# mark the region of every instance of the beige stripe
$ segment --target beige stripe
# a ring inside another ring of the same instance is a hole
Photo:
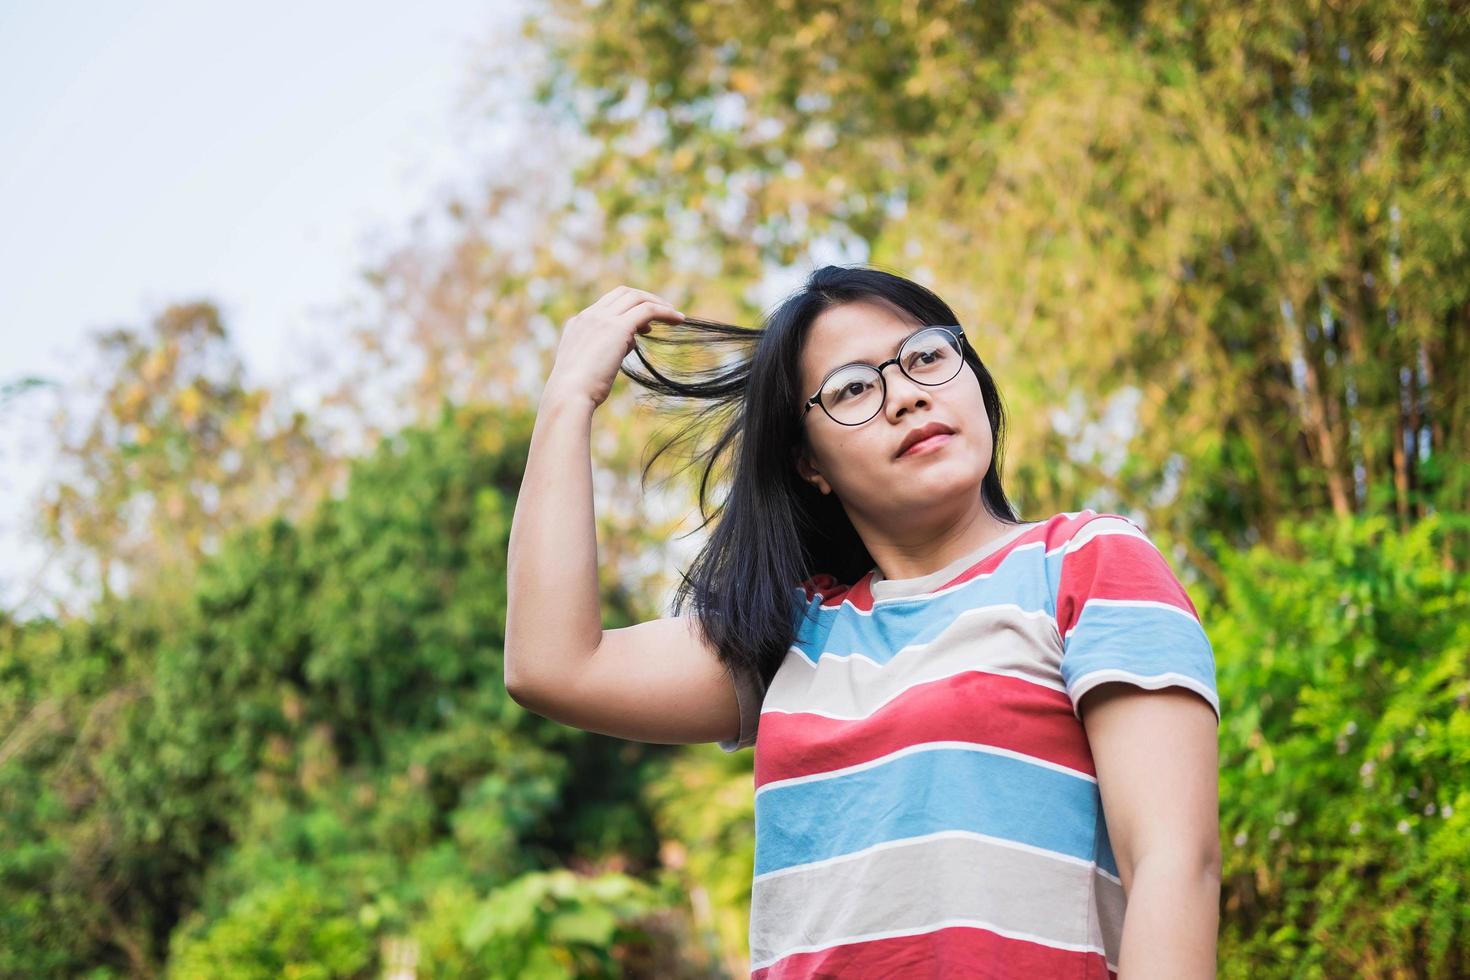
[[[979,607],[962,612],[931,642],[904,647],[886,665],[877,663],[859,653],[839,657],[839,651],[824,653],[814,668],[806,656],[793,648],[765,694],[763,712],[810,712],[838,719],[864,718],[912,686],[974,669],[1012,675],[1065,693],[1060,671],[1062,649],[1053,618],[1045,612],[1029,613],[1015,605]]]
[[[881,845],[858,853],[757,878],[753,887],[750,942],[753,970],[795,951],[828,948],[878,933],[922,931],[924,926],[952,919],[968,920],[1002,933],[1061,948],[1103,952],[1110,964],[1116,963],[1124,910],[1123,889],[1093,866],[1030,848],[955,831]]]

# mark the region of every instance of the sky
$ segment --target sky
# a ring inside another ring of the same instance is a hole
[[[284,378],[304,339],[329,328],[328,312],[361,291],[359,272],[381,246],[403,238],[409,220],[470,172],[460,124],[473,62],[505,27],[507,4],[444,0],[407,4],[370,0],[232,5],[145,0],[116,4],[8,0],[0,6],[0,264],[0,385],[31,375],[66,383],[83,364],[90,333],[113,326],[141,327],[168,303],[207,298],[217,303],[254,382]],[[41,402],[27,395],[0,409],[0,604],[6,606],[43,557],[23,528],[28,504],[47,468]]]

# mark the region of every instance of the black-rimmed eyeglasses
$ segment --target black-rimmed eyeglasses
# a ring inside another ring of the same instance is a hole
[[[829,372],[818,389],[804,403],[803,416],[818,404],[833,421],[843,425],[861,425],[876,416],[886,402],[886,381],[883,373],[887,366],[897,364],[904,375],[916,383],[928,386],[940,385],[954,378],[963,366],[964,332],[958,325],[927,325],[918,329],[902,342],[897,355],[877,365],[857,361],[845,364]]]

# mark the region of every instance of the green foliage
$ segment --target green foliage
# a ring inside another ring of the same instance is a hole
[[[524,418],[448,411],[435,426],[404,432],[358,466],[346,492],[299,525],[279,519],[234,535],[188,586],[189,602],[147,596],[102,603],[89,620],[0,623],[0,975],[177,975],[365,977],[401,962],[434,976],[702,976],[690,959],[719,960],[697,948],[714,938],[727,955],[744,947],[752,852],[748,758],[703,749],[671,751],[589,735],[528,714],[504,694],[499,650],[510,503],[524,452]],[[1461,975],[1467,966],[1470,773],[1470,518],[1435,514],[1400,532],[1384,516],[1285,524],[1278,542],[1238,552],[1219,542],[1224,591],[1199,599],[1216,651],[1222,700],[1222,832],[1226,843],[1221,968],[1228,976]],[[662,860],[669,877],[641,881]]]
[[[531,420],[521,414],[446,408],[435,425],[403,431],[355,466],[345,492],[298,525],[279,518],[235,533],[188,583],[168,583],[154,594],[101,602],[90,621],[3,623],[0,668],[0,974],[71,975],[91,965],[133,974],[153,972],[172,954],[181,974],[288,975],[353,976],[380,966],[380,942],[410,936],[447,887],[485,907],[459,945],[467,963],[491,963],[490,948],[511,934],[523,955],[575,962],[612,913],[620,942],[655,898],[620,880],[549,878],[552,909],[528,932],[499,923],[540,870],[615,856],[633,873],[652,866],[658,843],[637,789],[648,747],[581,732],[529,714],[505,693],[501,652],[506,600],[504,555]],[[625,597],[613,595],[606,615],[626,618]],[[592,959],[616,973],[606,949]]]
[[[0,650],[0,893],[0,975],[47,976],[76,974],[83,966],[108,961],[101,951],[110,950],[116,964],[142,970],[154,957],[173,920],[156,903],[158,893],[197,885],[198,867],[187,855],[198,851],[197,840],[182,839],[160,846],[148,814],[119,812],[114,791],[127,773],[117,749],[136,733],[135,720],[148,704],[146,679],[148,660],[161,637],[162,615],[134,601],[101,606],[91,621],[7,623]]]
[[[649,800],[660,835],[665,841],[665,863],[675,872],[685,892],[704,896],[694,904],[709,919],[696,924],[717,937],[720,948],[743,955],[748,948],[749,911],[754,863],[754,803],[749,753],[725,753],[712,746],[704,746],[664,760],[650,774],[643,793]]]
[[[340,897],[318,885],[289,878],[278,884],[264,885],[238,898],[223,917],[212,923],[197,936],[185,931],[178,934],[169,963],[168,976],[181,978],[214,977],[236,980],[346,980],[370,977],[376,953],[370,933],[351,915]]]
[[[1375,976],[1458,977],[1470,970],[1470,703],[1470,518],[1433,516],[1401,535],[1383,518],[1286,526],[1285,540],[1294,554],[1275,554],[1262,547],[1225,558],[1226,604],[1202,610],[1215,646],[1223,713],[1221,770],[1224,906],[1221,939],[1222,976]]]
[[[564,869],[524,874],[481,901],[450,883],[431,896],[428,913],[415,928],[424,975],[449,978],[468,977],[545,980],[576,977],[616,978],[625,974],[612,952],[617,946],[646,945],[654,938],[641,921],[663,909],[671,898],[652,886],[616,872],[585,879]]]

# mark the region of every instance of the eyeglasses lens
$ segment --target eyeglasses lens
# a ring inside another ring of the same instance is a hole
[[[851,425],[860,424],[875,416],[881,409],[885,395],[885,383],[877,370],[867,365],[849,365],[833,373],[824,384],[821,393],[821,405],[836,422]],[[908,339],[899,353],[898,367],[916,383],[933,386],[947,382],[958,374],[964,362],[960,342],[951,331],[941,328],[930,328],[918,332]]]

